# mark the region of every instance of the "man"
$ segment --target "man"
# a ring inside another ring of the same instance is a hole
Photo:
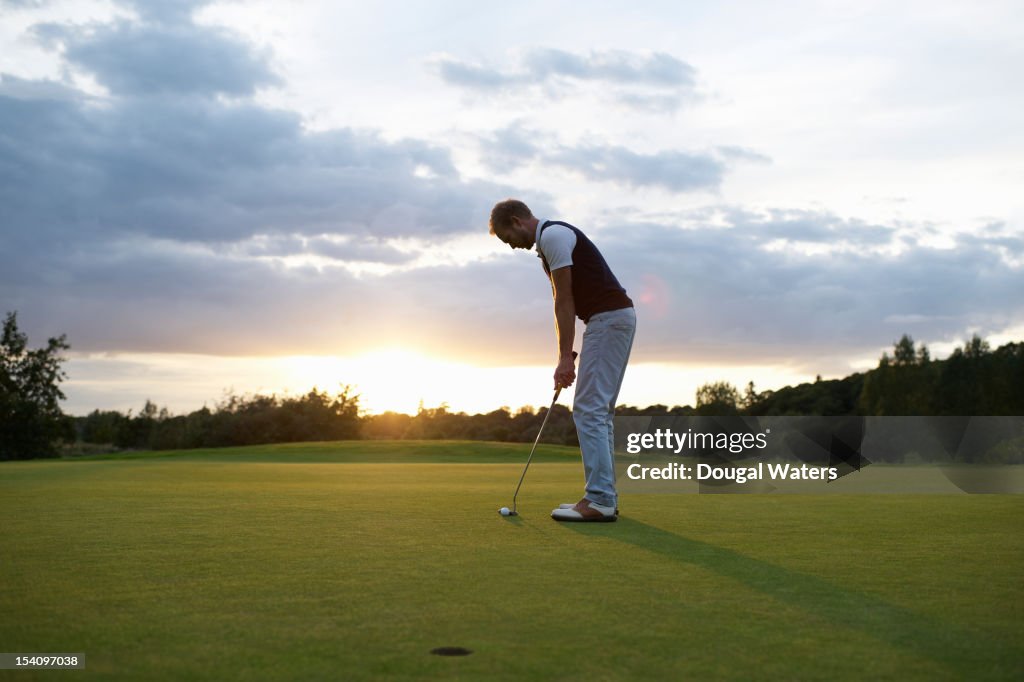
[[[554,300],[554,312],[559,361],[554,373],[555,386],[568,387],[578,378],[573,410],[585,471],[585,496],[576,504],[562,504],[551,514],[558,521],[615,521],[618,515],[614,462],[613,414],[634,338],[636,321],[633,304],[596,247],[578,228],[560,221],[540,221],[521,200],[509,199],[495,205],[490,216],[490,232],[512,248],[530,249],[534,246],[551,283]],[[586,324],[579,359],[579,373],[577,378],[573,357],[576,316]]]

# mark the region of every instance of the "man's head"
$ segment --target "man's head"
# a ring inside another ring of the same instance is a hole
[[[507,199],[496,204],[492,210],[490,220],[490,232],[512,248],[530,249],[534,243],[537,220],[524,202],[514,199]]]

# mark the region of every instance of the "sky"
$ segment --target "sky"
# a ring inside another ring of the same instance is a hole
[[[67,334],[66,413],[137,409],[148,399],[178,414],[217,404],[227,392],[295,394],[350,385],[368,412],[440,406],[471,412],[548,403],[556,354],[550,287],[535,256],[511,251],[486,231],[491,206],[506,197],[522,198],[539,218],[567,220],[592,237],[637,305],[638,333],[619,404],[691,405],[698,385],[721,380],[762,390],[867,370],[905,333],[942,358],[975,333],[997,344],[1024,338],[1024,86],[1024,5],[1018,2],[518,2],[269,2],[0,0],[0,313],[14,311],[33,345]]]

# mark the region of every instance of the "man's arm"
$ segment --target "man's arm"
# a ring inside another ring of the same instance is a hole
[[[573,358],[573,350],[576,312],[572,291],[572,270],[571,266],[566,266],[550,272],[554,299],[554,309],[556,333],[559,355],[559,362],[554,374],[555,388],[571,386],[576,376]]]

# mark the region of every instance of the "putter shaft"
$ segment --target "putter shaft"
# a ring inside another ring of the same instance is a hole
[[[550,406],[541,425],[525,466],[520,478],[514,495],[512,513],[513,515],[517,514],[517,496],[533,457],[543,431],[553,409],[558,399],[561,388],[560,386],[555,392],[554,397]]]
[[[517,515],[517,496],[533,457],[543,431],[554,407],[559,397],[562,387],[558,386],[555,390],[554,396],[550,406],[543,420],[523,471],[520,478],[514,495],[512,511],[510,515]],[[579,356],[577,352],[573,351],[572,356],[574,361]]]

